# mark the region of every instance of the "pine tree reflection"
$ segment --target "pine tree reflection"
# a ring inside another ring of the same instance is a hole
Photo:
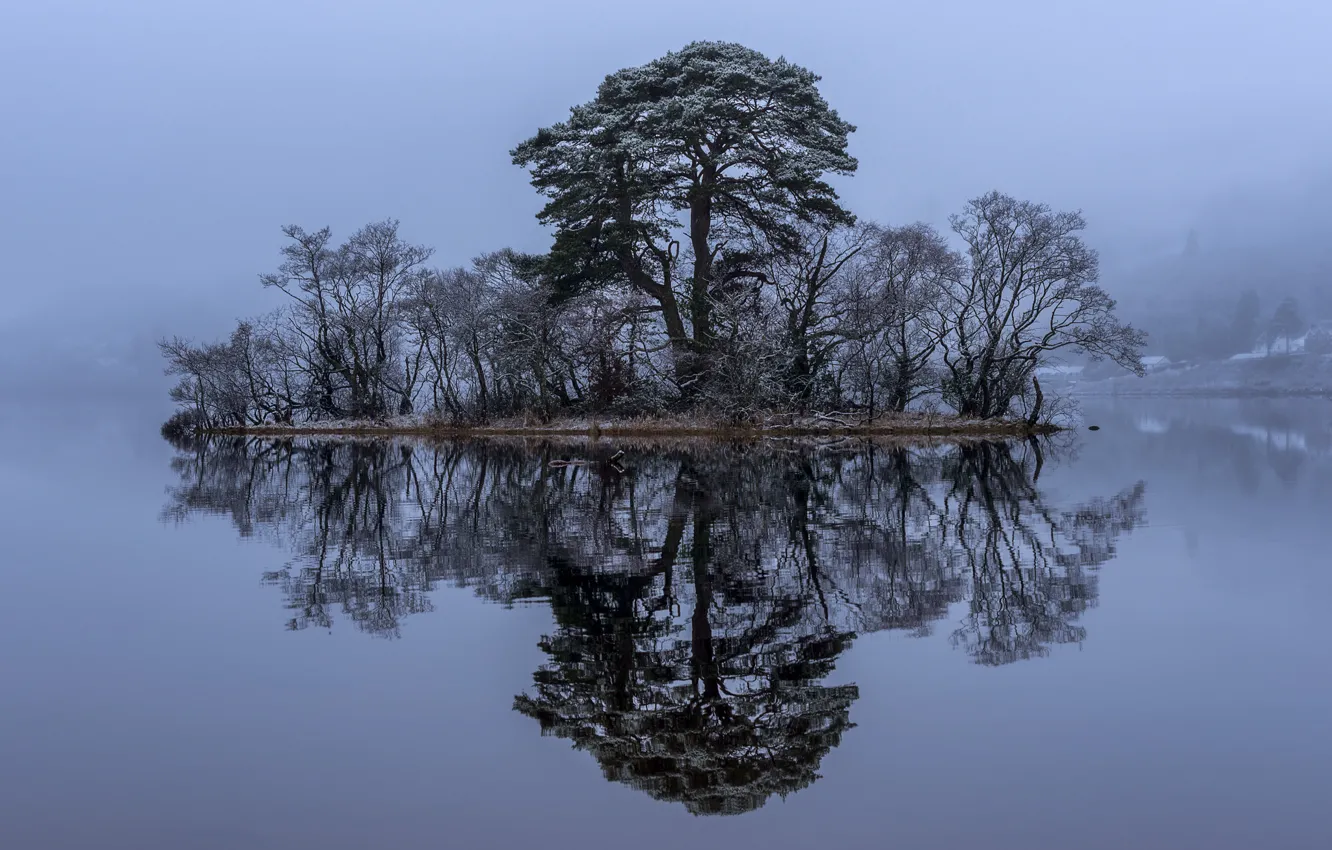
[[[799,790],[815,780],[819,762],[850,726],[849,709],[858,693],[855,686],[822,684],[854,633],[834,627],[810,590],[818,581],[816,565],[799,577],[768,568],[754,519],[761,511],[762,491],[729,489],[738,499],[718,499],[716,487],[744,472],[717,458],[685,458],[680,464],[658,556],[648,570],[632,574],[588,571],[575,564],[561,564],[549,593],[559,630],[540,644],[551,660],[536,673],[534,694],[517,697],[514,708],[540,721],[543,732],[567,738],[596,757],[608,779],[626,782],[659,799],[681,801],[695,814],[736,813],[759,807],[769,796]]]
[[[494,601],[544,600],[552,609],[556,625],[539,644],[547,659],[513,707],[595,757],[607,777],[702,814],[743,812],[814,782],[821,761],[848,728],[857,686],[829,682],[838,658],[859,634],[890,629],[924,637],[957,606],[964,612],[951,640],[979,664],[998,665],[1043,655],[1053,646],[1085,639],[1079,617],[1097,599],[1096,568],[1113,558],[1118,537],[1144,522],[1144,486],[1062,510],[1048,503],[1036,484],[1044,458],[1038,445],[985,444],[923,450],[848,443],[837,446],[631,445],[628,464],[610,463],[611,447],[512,443],[399,444],[395,443],[228,438],[183,445],[166,515],[180,518],[199,511],[228,514],[242,535],[269,533],[291,552],[291,561],[265,578],[284,592],[293,628],[331,627],[339,614],[373,635],[398,636],[405,616],[430,610],[430,591],[441,582],[468,587]]]

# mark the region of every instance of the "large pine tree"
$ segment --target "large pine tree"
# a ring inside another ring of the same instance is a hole
[[[780,249],[795,243],[797,222],[839,223],[853,220],[824,175],[853,173],[858,163],[847,151],[848,135],[856,129],[839,117],[817,90],[818,76],[800,66],[732,43],[698,42],[639,67],[625,69],[606,77],[593,101],[574,107],[568,120],[541,130],[511,152],[515,163],[531,169],[533,185],[550,199],[538,217],[556,230],[550,268],[566,285],[591,286],[623,279],[645,292],[659,305],[676,360],[677,378],[685,382],[696,374],[713,336],[712,299],[737,281],[762,277],[750,256],[760,246]]]

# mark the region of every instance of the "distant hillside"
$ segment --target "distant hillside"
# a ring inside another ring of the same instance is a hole
[[[1139,378],[1127,375],[1091,380],[1070,376],[1060,383],[1065,390],[1075,395],[1283,395],[1332,396],[1332,355],[1278,354],[1272,356],[1168,367]]]
[[[1332,244],[1325,235],[1332,230],[1332,206],[1325,202],[1332,190],[1332,173],[1284,185],[1232,192],[1215,198],[1178,237],[1177,249],[1169,255],[1108,269],[1103,282],[1120,303],[1122,315],[1155,336],[1154,345],[1159,346],[1164,336],[1198,331],[1198,324],[1230,322],[1239,294],[1250,290],[1258,295],[1262,312],[1269,316],[1284,297],[1297,298],[1307,319],[1332,319]]]

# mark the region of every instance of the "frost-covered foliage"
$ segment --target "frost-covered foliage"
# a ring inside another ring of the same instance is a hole
[[[817,89],[818,75],[783,59],[772,60],[737,43],[697,42],[650,63],[607,76],[593,101],[574,107],[568,120],[541,130],[513,151],[514,162],[531,169],[533,186],[550,199],[539,218],[556,229],[552,266],[569,287],[594,286],[609,279],[626,281],[654,301],[675,354],[672,374],[681,386],[702,389],[698,379],[708,366],[717,332],[713,306],[755,278],[759,271],[747,260],[767,244],[783,250],[799,246],[799,223],[846,224],[852,220],[824,175],[853,173],[858,163],[847,151],[848,136],[854,129],[829,106]]]
[[[278,272],[261,277],[263,284],[281,290],[293,300],[289,306],[257,321],[242,321],[226,343],[197,346],[178,338],[160,344],[168,363],[167,373],[181,377],[171,396],[183,406],[191,407],[207,426],[233,426],[342,416],[371,417],[412,412],[422,359],[404,321],[410,299],[428,273],[423,266],[432,250],[401,241],[396,220],[368,224],[340,246],[332,246],[330,229],[308,232],[294,225],[283,229],[289,240]]]
[[[431,249],[401,240],[396,220],[373,223],[336,246],[329,231],[287,227],[281,266],[262,283],[291,297],[285,309],[240,325],[226,342],[199,345],[178,338],[161,343],[169,373],[180,377],[171,397],[188,413],[175,427],[203,429],[344,419],[371,420],[426,411],[458,423],[479,423],[500,417],[548,421],[556,416],[704,413],[733,422],[757,421],[776,413],[835,413],[862,419],[942,400],[970,419],[1046,416],[1035,368],[1060,351],[1107,358],[1135,370],[1144,335],[1114,318],[1114,301],[1096,284],[1097,254],[1081,241],[1082,217],[993,192],[974,200],[951,223],[964,254],[926,224],[891,227],[856,222],[825,178],[856,171],[846,143],[853,129],[823,99],[812,71],[732,43],[698,42],[640,67],[609,75],[592,99],[511,152],[549,201],[538,217],[555,231],[551,251],[538,256],[505,250],[484,254],[465,267],[430,269]]]
[[[698,368],[682,372],[664,313],[648,294],[621,277],[577,293],[563,290],[548,257],[500,251],[480,256],[465,268],[425,269],[429,249],[396,243],[396,224],[372,225],[341,247],[328,248],[329,234],[291,227],[282,271],[263,280],[291,295],[294,303],[260,319],[241,322],[224,342],[199,345],[177,339],[161,343],[170,372],[180,378],[171,396],[190,415],[175,427],[208,428],[401,416],[422,411],[464,424],[524,415],[535,421],[582,414],[634,415],[697,411],[735,422],[757,421],[773,413],[839,412],[866,417],[905,410],[925,397],[943,398],[965,417],[990,418],[1041,413],[1034,370],[1050,355],[1069,348],[1136,368],[1141,334],[1113,318],[1113,302],[1095,283],[1095,255],[1075,235],[1082,219],[996,195],[977,200],[954,225],[970,248],[965,255],[952,251],[944,237],[923,223],[902,227],[801,225],[791,247],[745,258],[723,257],[714,266],[733,283],[707,294],[708,346]],[[372,265],[349,249],[377,227],[381,260]],[[1002,206],[994,220],[979,217],[980,204]]]

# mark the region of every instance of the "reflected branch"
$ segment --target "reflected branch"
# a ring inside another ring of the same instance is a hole
[[[821,761],[850,728],[857,686],[830,682],[837,660],[861,634],[887,630],[923,637],[952,616],[951,641],[975,663],[994,666],[1047,655],[1053,647],[1087,639],[1079,618],[1098,599],[1097,570],[1115,557],[1119,538],[1145,523],[1144,484],[1063,509],[1049,502],[1035,482],[1059,452],[1029,443],[910,448],[844,441],[834,445],[733,447],[710,443],[620,445],[490,441],[413,445],[379,441],[258,440],[228,437],[182,443],[173,465],[180,483],[169,491],[164,517],[178,521],[201,512],[228,516],[242,536],[265,536],[285,548],[290,560],[264,578],[284,595],[290,629],[332,628],[339,618],[372,635],[400,638],[407,617],[432,610],[430,593],[440,585],[463,587],[500,604],[540,601],[550,606],[555,626],[538,644],[547,658],[513,708],[595,758],[606,777],[701,814],[743,813],[815,782]]]

